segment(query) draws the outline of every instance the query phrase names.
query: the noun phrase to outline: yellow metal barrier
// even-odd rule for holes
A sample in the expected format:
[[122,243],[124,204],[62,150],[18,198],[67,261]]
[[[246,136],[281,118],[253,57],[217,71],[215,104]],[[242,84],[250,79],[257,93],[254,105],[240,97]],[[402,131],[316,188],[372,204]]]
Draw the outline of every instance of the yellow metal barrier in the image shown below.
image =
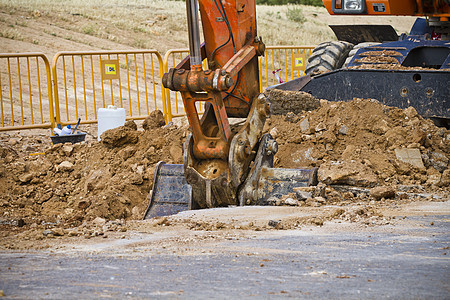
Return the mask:
[[4,53],[0,55],[0,96],[1,122],[0,131],[16,130],[38,128],[52,128],[54,123],[53,100],[52,92],[51,71],[49,62],[46,56],[42,53]]
[[[267,46],[264,58],[259,56],[259,71],[260,91],[269,86],[294,79],[298,77],[303,76],[307,60],[315,46]],[[166,89],[166,96],[168,116],[168,120],[171,121],[173,117],[185,116],[184,108],[180,94]],[[184,59],[189,53],[189,49],[173,49],[166,52],[163,62],[164,66],[164,71],[167,72],[169,67],[174,67]],[[205,58],[204,63],[205,68],[207,68],[207,62]],[[201,107],[196,108],[201,112]]]
[[127,119],[145,119],[151,111],[158,109],[162,110],[167,122],[167,113],[165,91],[161,83],[164,68],[161,55],[155,50],[115,50],[113,51],[88,51],[60,52],[55,55],[52,65],[53,82],[55,99],[55,109],[56,121],[63,124],[76,123],[79,118],[83,119],[81,123],[97,123],[97,109],[110,105],[125,108]]
[[260,91],[272,85],[292,80],[306,74],[304,72],[307,60],[315,46],[266,46],[265,57],[259,57],[260,87]]
[[[185,116],[183,103],[179,94],[163,88],[161,80],[164,72],[168,72],[169,66],[174,67],[188,55],[188,49],[174,49],[168,51],[163,58],[156,50],[83,51],[56,53],[50,70],[49,62],[45,55],[40,53],[0,54],[0,92],[1,124],[0,131],[35,128],[52,128],[56,122],[64,124],[75,123],[82,117],[82,123],[97,123],[97,109],[111,105],[125,108],[128,119],[144,119],[152,110],[162,109],[166,121],[171,121],[173,117]],[[259,57],[259,76],[261,91],[268,86],[302,76],[308,58],[314,46],[267,46],[266,57]],[[197,109],[201,114],[203,110],[199,102]],[[204,69],[209,67],[204,59]],[[46,80],[41,79],[46,75]]]

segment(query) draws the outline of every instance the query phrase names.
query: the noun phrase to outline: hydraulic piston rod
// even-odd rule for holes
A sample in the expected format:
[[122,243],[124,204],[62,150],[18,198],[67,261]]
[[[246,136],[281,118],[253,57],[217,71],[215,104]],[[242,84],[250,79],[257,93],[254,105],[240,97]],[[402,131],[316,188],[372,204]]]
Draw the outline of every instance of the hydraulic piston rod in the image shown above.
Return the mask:
[[192,70],[201,70],[202,68],[201,64],[202,64],[201,50],[200,39],[200,33],[198,11],[198,4],[197,0],[186,0],[187,17],[188,27],[189,42],[190,54],[190,64]]

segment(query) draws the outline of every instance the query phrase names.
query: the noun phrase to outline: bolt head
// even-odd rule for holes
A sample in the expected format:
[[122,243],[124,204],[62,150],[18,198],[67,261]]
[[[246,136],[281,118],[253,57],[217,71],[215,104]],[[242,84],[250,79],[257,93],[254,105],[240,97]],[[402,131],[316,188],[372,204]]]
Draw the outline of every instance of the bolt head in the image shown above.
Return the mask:
[[229,76],[226,80],[226,84],[227,88],[230,88],[233,84],[233,79],[230,77]]
[[266,145],[266,147],[267,155],[276,154],[278,151],[278,143],[274,140],[269,140]]
[[222,187],[227,187],[228,186],[228,182],[227,178],[223,178],[221,182]]
[[244,148],[244,152],[246,156],[250,155],[251,153],[251,148],[249,144],[247,145],[245,145]]
[[189,174],[186,174],[186,181],[191,184],[196,184],[198,182],[198,178],[191,173],[187,173]]

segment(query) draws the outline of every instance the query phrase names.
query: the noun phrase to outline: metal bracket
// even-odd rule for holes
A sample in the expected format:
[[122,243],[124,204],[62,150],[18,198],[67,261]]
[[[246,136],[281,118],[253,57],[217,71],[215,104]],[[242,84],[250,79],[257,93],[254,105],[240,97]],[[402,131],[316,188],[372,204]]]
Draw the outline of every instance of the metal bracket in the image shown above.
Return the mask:
[[266,119],[270,113],[270,101],[264,94],[260,94],[257,99],[254,100],[250,111],[246,121],[237,134],[233,138],[230,145],[229,159],[231,179],[230,185],[231,184],[236,191],[238,187],[244,181],[248,173],[248,169],[252,160],[254,159],[256,152],[256,148],[261,136]]
[[240,205],[268,205],[268,199],[273,196],[278,197],[293,192],[294,187],[303,187],[317,184],[317,168],[309,169],[293,169],[273,168],[273,158],[278,150],[278,146],[276,142],[270,134],[266,134],[262,137],[254,163],[247,178],[239,191],[238,197]]
[[270,102],[262,93],[258,98],[254,100],[248,118],[237,134],[231,140],[230,148],[228,159],[224,159],[218,156],[216,159],[200,160],[196,151],[196,142],[193,136],[189,136],[185,142],[184,151],[184,156],[185,174],[187,182],[192,185],[193,191],[193,204],[199,208],[203,208],[232,205],[237,205],[237,194],[238,188],[244,181],[248,173],[249,167],[255,155],[254,151],[258,145],[265,121],[270,111]]
[[229,175],[227,162],[220,159],[202,160],[198,161],[193,155],[194,137],[190,134],[185,141],[183,157],[184,165],[184,172],[186,180],[192,187],[192,209],[217,207],[231,205],[236,205],[236,191],[231,189],[229,183]]

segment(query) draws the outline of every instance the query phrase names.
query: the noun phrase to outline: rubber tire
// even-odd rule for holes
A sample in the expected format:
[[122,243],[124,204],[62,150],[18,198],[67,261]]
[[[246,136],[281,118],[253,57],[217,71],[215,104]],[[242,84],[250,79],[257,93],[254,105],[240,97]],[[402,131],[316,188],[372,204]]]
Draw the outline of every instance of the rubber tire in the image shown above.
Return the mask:
[[313,51],[311,55],[308,59],[308,63],[305,70],[305,74],[309,74],[313,75],[320,72],[336,70],[342,67],[349,53],[353,49],[353,44],[343,41],[334,41],[330,42],[325,42],[318,45]]
[[363,42],[365,43],[360,43],[356,45],[352,48],[344,62],[343,67],[347,67],[353,57],[359,49],[368,47],[381,44],[382,43],[376,42]]

